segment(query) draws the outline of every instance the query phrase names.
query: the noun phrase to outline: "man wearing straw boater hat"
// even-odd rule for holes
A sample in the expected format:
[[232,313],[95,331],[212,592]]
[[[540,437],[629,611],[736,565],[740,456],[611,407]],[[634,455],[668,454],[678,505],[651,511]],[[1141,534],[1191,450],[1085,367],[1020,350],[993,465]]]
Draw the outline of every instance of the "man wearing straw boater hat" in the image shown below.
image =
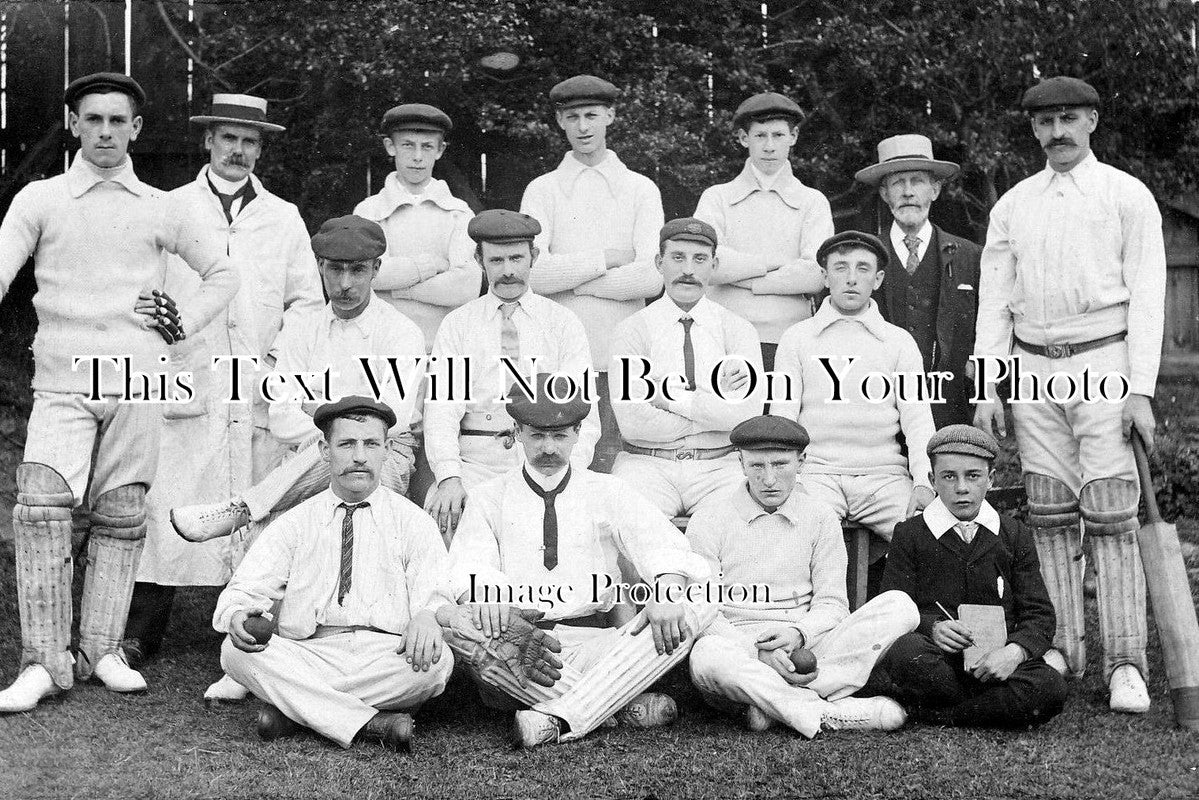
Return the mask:
[[[192,117],[191,123],[204,126],[203,143],[210,159],[193,181],[169,193],[191,220],[221,244],[237,266],[242,286],[233,302],[208,326],[171,354],[176,369],[193,371],[195,398],[166,408],[160,455],[160,478],[147,498],[148,539],[139,565],[124,647],[134,664],[157,653],[168,621],[175,585],[224,585],[244,548],[229,538],[201,544],[188,542],[174,533],[168,513],[173,506],[227,498],[250,486],[278,461],[281,449],[268,430],[267,405],[253,387],[254,365],[243,363],[242,402],[228,402],[230,391],[222,373],[211,370],[213,358],[235,356],[265,360],[285,315],[322,307],[320,280],[307,231],[296,206],[269,192],[254,174],[266,133],[282,132],[284,127],[267,121],[265,99],[242,94],[215,94],[210,113]],[[200,281],[176,259],[167,268],[167,291],[182,304],[197,290]]]
[[877,187],[882,201],[889,207],[893,220],[888,230],[879,230],[880,237],[890,250],[891,264],[904,267],[890,269],[875,299],[883,318],[911,333],[921,351],[925,371],[951,371],[953,379],[942,384],[945,402],[931,405],[936,426],[970,422],[973,412],[968,400],[971,393],[963,370],[973,349],[981,248],[974,243],[950,234],[929,221],[930,206],[940,193],[944,182],[958,173],[958,164],[934,159],[931,140],[920,134],[902,134],[882,140],[878,145],[878,162],[855,173],[858,182]]

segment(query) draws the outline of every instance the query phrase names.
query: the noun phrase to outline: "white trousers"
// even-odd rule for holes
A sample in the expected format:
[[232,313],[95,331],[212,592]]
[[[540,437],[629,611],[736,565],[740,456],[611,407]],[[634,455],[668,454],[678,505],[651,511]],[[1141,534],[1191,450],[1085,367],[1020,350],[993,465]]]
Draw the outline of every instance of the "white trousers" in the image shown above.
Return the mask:
[[692,679],[701,690],[744,704],[752,704],[774,719],[810,738],[818,734],[823,714],[831,708],[830,702],[853,694],[865,684],[875,664],[899,637],[916,629],[919,622],[919,611],[907,594],[899,591],[889,591],[872,599],[831,630],[806,645],[817,658],[818,677],[806,686],[792,686],[772,667],[759,660],[755,639],[766,631],[784,625],[776,621],[733,624],[720,615],[692,649],[690,665]]
[[402,636],[357,629],[321,638],[294,640],[274,635],[263,652],[249,653],[236,649],[227,637],[221,650],[221,664],[226,673],[261,699],[279,708],[287,717],[348,748],[357,732],[380,710],[410,710],[443,691],[453,668],[453,656],[445,647],[438,662],[427,671],[416,672],[395,649],[401,645]]
[[801,472],[798,483],[808,495],[833,507],[842,519],[855,522],[867,528],[877,537],[890,542],[896,525],[904,520],[913,489],[913,481],[907,476],[884,474],[843,475],[826,473]]
[[669,517],[693,514],[698,505],[713,494],[743,482],[745,478],[736,452],[716,459],[692,460],[673,460],[623,451],[617,454],[612,469],[612,474],[622,479]]

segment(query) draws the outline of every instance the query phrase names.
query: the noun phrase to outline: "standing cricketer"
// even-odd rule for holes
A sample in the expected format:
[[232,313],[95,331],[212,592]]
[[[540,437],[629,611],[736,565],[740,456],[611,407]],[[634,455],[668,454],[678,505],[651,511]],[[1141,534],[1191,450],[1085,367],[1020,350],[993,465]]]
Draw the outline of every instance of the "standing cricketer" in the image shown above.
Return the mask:
[[[1080,518],[1091,541],[1097,571],[1103,663],[1112,710],[1143,714],[1150,705],[1145,683],[1147,633],[1145,584],[1136,537],[1139,493],[1130,436],[1134,427],[1151,447],[1156,423],[1149,403],[1155,389],[1163,334],[1165,261],[1160,212],[1149,190],[1133,176],[1096,160],[1089,143],[1098,123],[1099,94],[1088,83],[1071,77],[1054,77],[1027,90],[1021,103],[1047,159],[1046,168],[1011,188],[993,208],[982,263],[975,359],[1018,357],[1027,402],[1011,404],[1042,573],[1058,614],[1055,641],[1073,674],[1081,675],[1085,666]],[[1004,414],[991,393],[974,414],[976,426],[1005,433]],[[1096,384],[1112,372],[1127,396],[1104,400]],[[1050,374],[1061,372],[1069,379],[1056,381],[1055,400],[1044,396]],[[1089,394],[1099,402],[1083,402],[1082,382],[1090,380]],[[1041,397],[1028,398],[1031,381],[1038,381]]]
[[[130,692],[147,688],[143,676],[129,667],[119,647],[145,532],[145,496],[157,468],[162,411],[154,396],[157,380],[142,381],[138,376],[164,372],[165,347],[185,334],[173,301],[160,291],[164,252],[177,253],[204,283],[186,306],[186,323],[193,334],[215,317],[239,289],[236,269],[218,242],[179,206],[137,178],[127,149],[141,131],[145,93],[138,83],[121,73],[95,73],[74,80],[65,91],[70,130],[81,145],[66,174],[32,183],[19,192],[0,226],[0,297],[31,255],[39,288],[33,300],[40,322],[34,342],[34,399],[23,458],[16,475],[18,495],[13,520],[22,640],[21,671],[15,682],[0,694],[0,712],[29,711],[44,697],[72,688],[74,678],[98,677],[111,691]],[[72,510],[87,499],[90,505],[91,529],[81,611],[78,659],[71,654]],[[130,397],[123,398],[125,379],[132,379]]]

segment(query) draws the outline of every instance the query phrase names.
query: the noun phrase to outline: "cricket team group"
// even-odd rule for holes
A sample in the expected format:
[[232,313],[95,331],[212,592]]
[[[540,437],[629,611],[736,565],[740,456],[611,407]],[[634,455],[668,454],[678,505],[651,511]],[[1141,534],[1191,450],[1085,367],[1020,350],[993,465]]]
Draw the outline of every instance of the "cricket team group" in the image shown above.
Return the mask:
[[[735,110],[733,136],[748,155],[740,174],[703,192],[693,217],[665,221],[659,189],[608,148],[620,90],[597,76],[575,75],[550,89],[547,107],[570,146],[556,168],[528,184],[519,209],[474,212],[431,172],[453,138],[452,118],[431,104],[401,104],[383,115],[380,142],[395,165],[379,191],[310,236],[295,206],[270,193],[254,172],[267,140],[283,132],[253,95],[214,94],[209,113],[194,117],[210,159],[192,182],[165,193],[138,179],[128,150],[141,131],[147,95],[130,76],[99,72],[71,82],[64,97],[78,150],[65,173],[23,187],[0,224],[0,297],[29,258],[36,276],[33,399],[13,514],[22,653],[0,711],[20,713],[90,677],[117,693],[148,689],[138,668],[160,652],[177,586],[223,585],[213,616],[224,674],[204,695],[212,703],[261,699],[256,732],[268,740],[310,729],[345,747],[362,740],[406,750],[421,704],[442,692],[454,671],[477,684],[479,703],[512,712],[515,738],[526,747],[577,739],[600,727],[669,725],[678,709],[654,684],[683,660],[703,699],[753,731],[784,725],[811,739],[826,730],[898,730],[910,716],[939,725],[1027,727],[1054,717],[1086,663],[1083,608],[1084,533],[1097,580],[1103,674],[1114,712],[1146,712],[1146,588],[1135,537],[1139,494],[1131,438],[1151,440],[1164,311],[1165,258],[1160,213],[1147,187],[1090,151],[1102,98],[1083,80],[1057,76],[1030,86],[1021,103],[1047,163],[997,200],[983,249],[928,222],[930,206],[960,167],[934,157],[931,140],[915,131],[886,138],[855,179],[877,190],[893,220],[879,232],[835,231],[827,198],[792,174],[801,108],[777,92],[752,95]],[[1040,395],[1009,406],[1028,500],[1028,525],[1000,513],[987,501],[1006,428],[1001,377],[1015,367]],[[848,602],[846,524],[870,531],[876,567],[868,596]],[[72,646],[72,564],[86,565],[77,644]],[[187,402],[161,396],[162,376],[187,375]],[[236,357],[246,364],[231,387],[211,365]],[[984,606],[987,630],[961,618]],[[265,373],[283,388],[264,399]]]

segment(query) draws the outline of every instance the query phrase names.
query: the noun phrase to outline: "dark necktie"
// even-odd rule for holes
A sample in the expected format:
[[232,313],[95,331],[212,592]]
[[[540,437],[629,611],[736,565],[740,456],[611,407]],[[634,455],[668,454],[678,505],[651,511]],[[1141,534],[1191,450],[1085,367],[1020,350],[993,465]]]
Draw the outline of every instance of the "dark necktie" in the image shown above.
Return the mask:
[[551,490],[545,490],[532,479],[526,470],[522,470],[523,477],[532,491],[543,499],[545,506],[543,520],[543,561],[546,569],[554,569],[558,563],[558,526],[556,512],[554,503],[556,496],[566,488],[571,476],[571,470],[569,466],[565,475],[559,485]]
[[691,334],[691,328],[695,320],[688,316],[684,316],[679,320],[683,326],[684,331],[683,346],[683,355],[685,376],[687,381],[687,386],[688,390],[692,391],[696,390],[695,367],[695,360],[694,349]]
[[912,234],[906,234],[903,239],[904,243],[908,250],[908,255],[905,264],[905,269],[909,275],[914,273],[919,266],[919,248],[921,241],[920,237]]
[[[228,223],[232,224],[233,218],[232,208],[235,200],[249,195],[254,196],[251,192],[251,182],[248,179],[238,190],[231,194],[226,194],[219,191],[213,183],[209,181],[210,187],[220,202]],[[243,207],[250,200],[246,199],[242,204]]]
[[338,507],[345,510],[342,526],[340,569],[337,600],[340,605],[351,588],[352,576],[354,531],[352,518],[355,511],[360,508],[369,507],[369,503],[365,502],[355,505],[340,503]]

